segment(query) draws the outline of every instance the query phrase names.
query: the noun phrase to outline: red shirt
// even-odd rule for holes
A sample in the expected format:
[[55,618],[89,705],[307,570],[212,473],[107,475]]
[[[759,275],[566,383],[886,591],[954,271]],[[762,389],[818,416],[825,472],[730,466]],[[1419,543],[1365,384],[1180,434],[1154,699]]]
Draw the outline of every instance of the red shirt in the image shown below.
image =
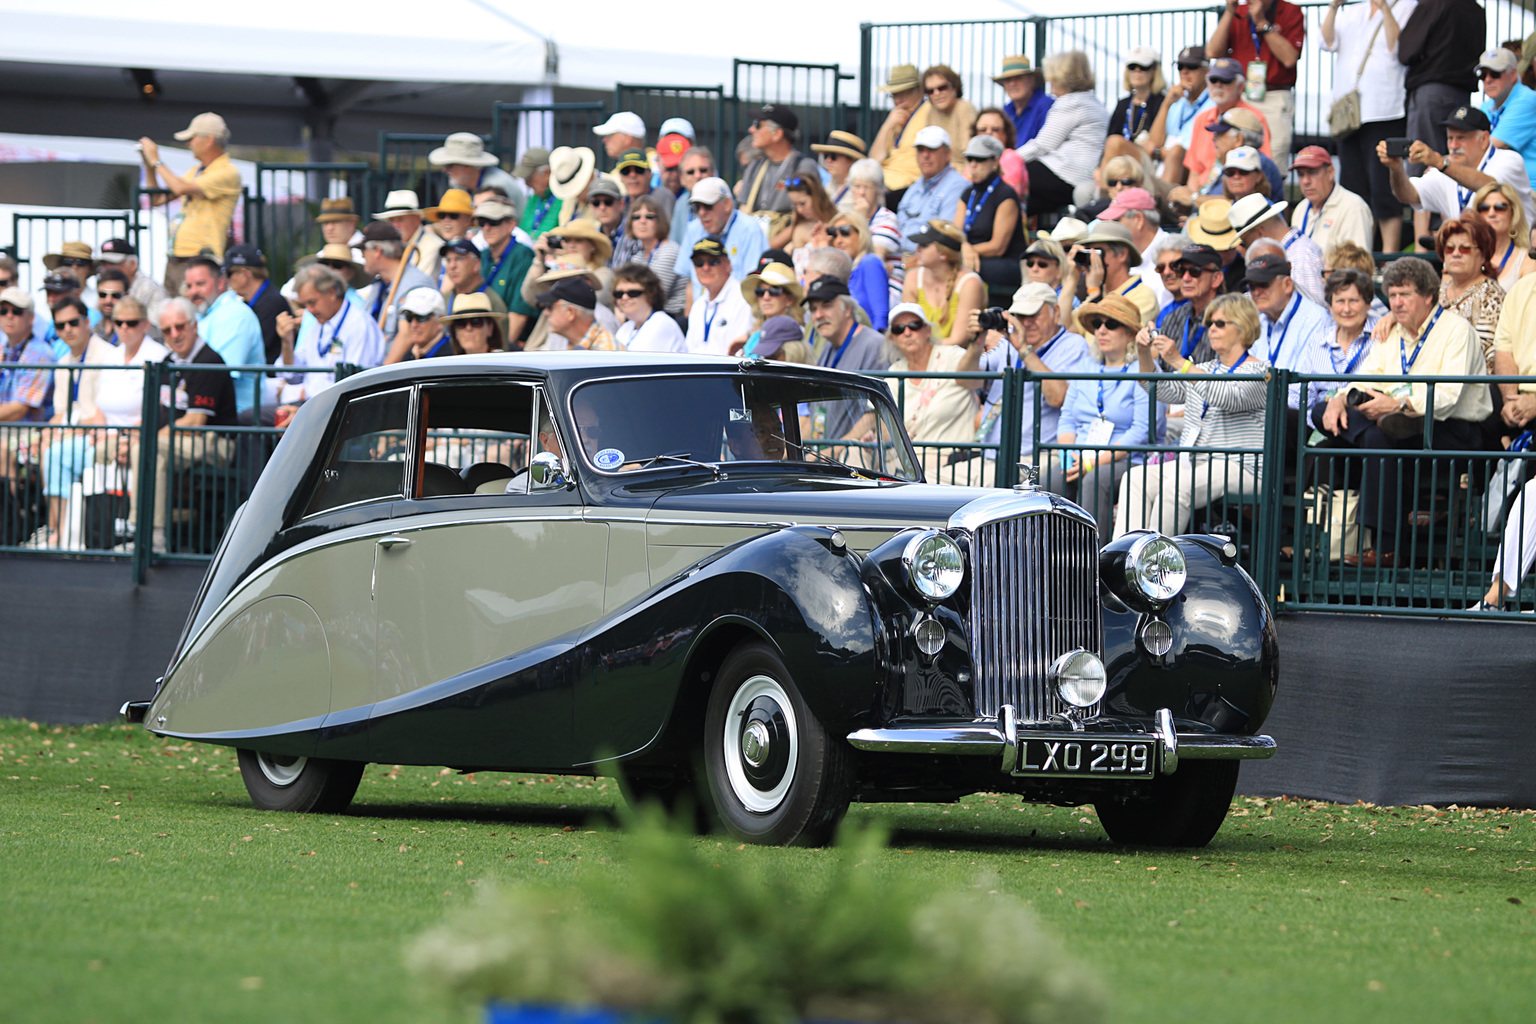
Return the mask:
[[[1297,80],[1297,66],[1286,67],[1274,56],[1265,37],[1259,36],[1259,50],[1255,56],[1253,23],[1248,18],[1250,4],[1240,3],[1229,26],[1227,56],[1237,60],[1245,66],[1256,59],[1268,62],[1266,84],[1268,89],[1286,89],[1294,87]],[[1305,35],[1304,17],[1300,8],[1286,0],[1277,0],[1267,17],[1261,13],[1259,21],[1272,21],[1282,37],[1295,47],[1299,56]]]

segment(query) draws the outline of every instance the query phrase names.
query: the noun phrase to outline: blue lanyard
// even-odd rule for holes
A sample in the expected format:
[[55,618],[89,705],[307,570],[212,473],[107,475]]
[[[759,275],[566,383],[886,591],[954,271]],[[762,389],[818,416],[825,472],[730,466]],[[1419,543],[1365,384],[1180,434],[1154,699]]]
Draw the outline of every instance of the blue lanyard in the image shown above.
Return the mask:
[[855,322],[850,328],[848,333],[844,341],[838,349],[831,363],[829,364],[831,368],[837,368],[859,325]]
[[1185,112],[1180,117],[1175,134],[1182,134],[1183,130],[1198,113],[1200,105],[1199,101],[1205,94],[1203,89],[1201,95],[1192,100],[1187,97],[1183,98],[1186,105]]
[[423,355],[415,358],[423,359],[437,357],[443,348],[447,345],[449,340],[447,336],[443,336],[436,342],[428,352]]
[[248,306],[254,307],[268,288],[270,284],[270,280],[264,280],[261,285],[248,303]]
[[1499,275],[1502,275],[1504,269],[1514,250],[1513,241],[1510,239],[1505,253],[1499,264]]
[[[1099,417],[1104,418],[1105,386],[1106,382],[1102,378],[1098,383],[1098,395],[1097,404]],[[1127,364],[1115,372],[1123,374],[1129,372],[1129,364]]]
[[713,321],[723,303],[723,299],[714,303],[714,312],[708,312],[710,304],[706,298],[704,307],[708,315],[704,322],[703,337],[704,344],[707,348]]
[[[1056,334],[1048,342],[1043,345],[1037,353],[1037,357],[1043,362],[1047,354],[1054,346],[1067,332],[1065,327],[1061,327]],[[1021,357],[1018,365],[1022,365],[1022,358]]]
[[493,268],[491,273],[483,282],[481,286],[477,291],[484,292],[489,288],[499,275],[510,254],[518,244],[515,239],[509,238],[505,249]]
[[532,231],[537,232],[539,224],[547,214],[555,200],[552,193],[546,197],[534,211],[534,215],[530,225]]
[[892,146],[893,149],[900,149],[906,131],[919,111],[929,102],[925,98],[907,119]]
[[1352,374],[1370,345],[1358,343],[1366,341],[1371,333],[1367,324],[1367,329],[1344,349],[1346,353],[1349,348],[1358,344],[1359,346],[1355,353],[1349,360],[1346,366],[1341,370],[1339,366],[1337,357],[1331,348],[1329,354],[1330,360],[1336,372],[1344,374]]
[[342,348],[342,343],[339,339],[339,333],[345,321],[351,302],[343,298],[340,316],[336,320],[336,325],[333,331],[330,345],[322,346],[319,342],[323,335],[324,325],[321,325],[320,335],[317,339],[317,350],[322,358],[334,348]]
[[994,172],[991,183],[978,197],[975,185],[970,190],[970,198],[967,202],[967,211],[964,221],[964,231],[968,236],[975,221],[1001,179],[998,173]]
[[1312,206],[1311,201],[1307,199],[1303,217],[1303,223],[1301,227],[1301,232],[1311,238],[1311,233],[1308,228],[1309,219]]
[[376,294],[371,310],[371,317],[376,321],[378,318],[385,299],[385,292],[383,279],[381,278],[377,281]]
[[1195,326],[1196,314],[1191,305],[1189,313],[1184,326],[1184,334],[1180,349],[1181,354],[1184,359],[1189,359],[1193,351],[1203,339],[1205,335],[1204,327],[1195,328],[1193,342],[1191,338],[1191,328]]
[[[1466,208],[1476,190],[1457,186],[1457,192],[1459,208]],[[1495,151],[1494,145],[1490,141],[1483,157],[1477,169],[1482,172],[1489,162]]]
[[[1220,373],[1233,374],[1239,366],[1249,358],[1249,353],[1245,350],[1243,354],[1230,368],[1222,365],[1218,356],[1217,363],[1218,368],[1214,373]],[[1200,417],[1203,422],[1206,413],[1210,407],[1208,398],[1202,396],[1202,405]]]
[[1146,120],[1148,104],[1137,104],[1132,96],[1127,106],[1126,115],[1122,128],[1122,133],[1127,140],[1132,140],[1137,132],[1133,131],[1132,112],[1140,107],[1141,113],[1138,124]]
[[1437,307],[1433,315],[1419,334],[1413,354],[1409,357],[1402,337],[1400,337],[1400,364],[1403,373],[1408,373],[1412,368],[1420,354],[1428,335],[1435,325],[1443,311],[1443,307]]
[[1248,15],[1249,29],[1254,49],[1254,60],[1262,60],[1261,51],[1261,38],[1254,19],[1252,5],[1250,4]]
[[[1282,318],[1280,335],[1279,339],[1270,346],[1269,353],[1269,361],[1272,366],[1277,365],[1277,359],[1290,325],[1299,307],[1302,297],[1299,292],[1294,297],[1290,306]],[[1271,322],[1266,332],[1266,339],[1272,337],[1275,324]]]

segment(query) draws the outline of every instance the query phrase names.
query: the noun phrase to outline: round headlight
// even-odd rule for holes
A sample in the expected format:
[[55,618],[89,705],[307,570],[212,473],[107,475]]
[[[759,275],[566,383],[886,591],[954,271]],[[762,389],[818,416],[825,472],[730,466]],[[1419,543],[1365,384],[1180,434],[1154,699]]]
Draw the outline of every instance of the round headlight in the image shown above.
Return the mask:
[[1107,685],[1106,672],[1102,661],[1090,651],[1079,649],[1061,656],[1051,668],[1050,674],[1062,699],[1075,707],[1086,708],[1099,701],[1104,695]]
[[1128,581],[1136,591],[1150,600],[1162,602],[1170,600],[1181,591],[1186,581],[1187,567],[1182,552],[1174,541],[1159,534],[1148,534],[1134,544],[1126,555],[1125,566]]
[[936,531],[926,531],[913,538],[905,548],[902,558],[912,585],[919,595],[931,601],[941,601],[951,597],[958,589],[964,577],[964,566],[962,553],[957,543],[947,536]]

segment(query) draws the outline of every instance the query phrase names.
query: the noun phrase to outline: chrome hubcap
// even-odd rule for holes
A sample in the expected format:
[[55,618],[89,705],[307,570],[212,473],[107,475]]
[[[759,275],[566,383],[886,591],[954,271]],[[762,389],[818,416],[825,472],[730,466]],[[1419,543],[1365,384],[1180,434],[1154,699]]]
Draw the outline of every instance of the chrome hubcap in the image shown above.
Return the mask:
[[743,682],[734,694],[728,709],[723,739],[725,768],[732,793],[744,808],[755,813],[770,813],[781,805],[793,785],[798,755],[798,723],[789,696],[780,683],[767,675],[756,675]]
[[257,752],[256,760],[265,778],[274,786],[285,787],[297,781],[307,763],[307,757],[300,756],[275,755]]

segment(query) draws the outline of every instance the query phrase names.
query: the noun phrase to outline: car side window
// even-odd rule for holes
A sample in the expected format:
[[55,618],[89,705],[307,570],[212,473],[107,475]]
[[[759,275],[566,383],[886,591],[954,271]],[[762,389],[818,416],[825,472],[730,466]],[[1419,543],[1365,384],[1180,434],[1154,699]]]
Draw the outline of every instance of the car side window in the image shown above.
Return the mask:
[[399,499],[404,493],[410,398],[410,388],[357,397],[349,401],[342,413],[340,425],[323,469],[305,508],[305,516],[366,502]]
[[535,389],[530,384],[498,382],[428,386],[421,393],[421,414],[424,430],[413,498],[430,498],[451,495],[494,495],[526,492]]

